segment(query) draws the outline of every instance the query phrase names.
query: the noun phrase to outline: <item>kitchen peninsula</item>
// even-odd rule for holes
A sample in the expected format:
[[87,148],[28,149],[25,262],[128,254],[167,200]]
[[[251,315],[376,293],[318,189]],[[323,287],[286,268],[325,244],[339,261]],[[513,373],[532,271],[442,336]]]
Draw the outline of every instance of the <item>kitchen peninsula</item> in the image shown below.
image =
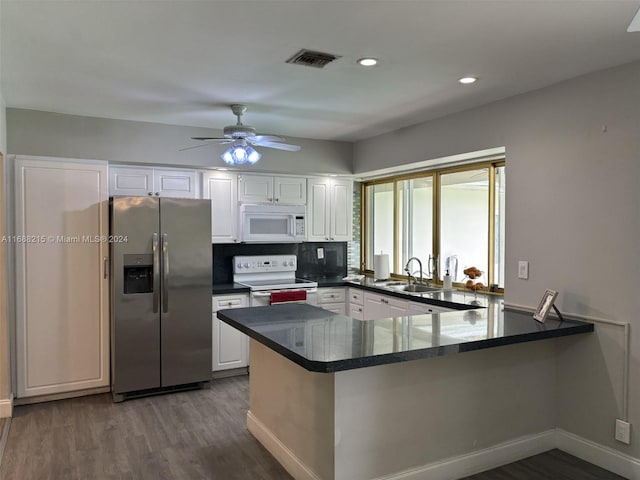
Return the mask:
[[[505,310],[498,304],[491,304],[486,308],[429,315],[417,315],[365,321],[357,320],[305,304],[283,304],[265,307],[233,309],[217,312],[220,319],[251,337],[250,382],[250,409],[247,415],[248,429],[296,479],[348,480],[424,478],[443,464],[441,460],[492,447],[500,443],[553,428],[550,412],[554,400],[545,387],[556,380],[536,365],[549,353],[548,342],[536,342],[544,339],[593,332],[593,325],[585,322],[550,319],[541,325],[528,314]],[[518,382],[519,394],[506,399],[500,392]],[[515,421],[503,422],[502,412],[522,411]]]

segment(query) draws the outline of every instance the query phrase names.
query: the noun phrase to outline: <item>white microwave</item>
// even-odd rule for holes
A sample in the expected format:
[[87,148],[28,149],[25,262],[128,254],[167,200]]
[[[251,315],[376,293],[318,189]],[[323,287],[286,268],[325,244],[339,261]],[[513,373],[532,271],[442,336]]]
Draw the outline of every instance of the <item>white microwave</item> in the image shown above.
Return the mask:
[[242,242],[256,242],[263,243],[278,242],[301,242],[306,240],[306,207],[302,205],[243,204],[241,204],[240,209],[240,237]]

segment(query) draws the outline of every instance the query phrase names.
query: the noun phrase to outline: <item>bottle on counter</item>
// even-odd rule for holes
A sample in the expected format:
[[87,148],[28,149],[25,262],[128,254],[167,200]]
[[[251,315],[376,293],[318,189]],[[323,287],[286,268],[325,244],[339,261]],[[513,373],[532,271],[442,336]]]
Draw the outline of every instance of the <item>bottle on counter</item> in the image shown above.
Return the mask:
[[444,277],[444,286],[443,284],[444,290],[451,290],[452,288],[452,279],[449,273],[449,270],[446,270],[446,273]]

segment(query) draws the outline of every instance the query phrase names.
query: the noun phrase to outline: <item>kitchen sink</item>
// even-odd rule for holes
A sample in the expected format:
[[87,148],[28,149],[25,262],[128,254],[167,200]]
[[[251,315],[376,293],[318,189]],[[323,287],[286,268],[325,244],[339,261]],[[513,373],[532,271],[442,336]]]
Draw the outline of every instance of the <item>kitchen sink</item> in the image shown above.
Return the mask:
[[423,285],[407,285],[401,290],[403,291],[413,293],[418,293],[436,291],[440,290],[440,288],[435,287],[431,287]]
[[375,286],[386,287],[395,287],[407,285],[406,282],[396,281],[384,281],[382,282],[377,282],[376,281]]
[[436,291],[440,291],[441,288],[422,285],[413,284],[409,285],[404,282],[399,282],[395,283],[390,283],[384,286],[390,287],[390,288],[395,291],[411,293],[420,293]]

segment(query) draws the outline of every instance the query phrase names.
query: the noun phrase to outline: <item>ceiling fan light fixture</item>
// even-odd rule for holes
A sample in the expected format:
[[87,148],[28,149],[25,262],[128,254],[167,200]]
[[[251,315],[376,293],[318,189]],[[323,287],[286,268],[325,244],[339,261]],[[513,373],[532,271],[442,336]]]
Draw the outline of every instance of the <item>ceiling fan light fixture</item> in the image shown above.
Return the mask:
[[236,142],[221,155],[224,162],[231,166],[234,166],[247,164],[252,165],[259,161],[262,155],[243,140]]

